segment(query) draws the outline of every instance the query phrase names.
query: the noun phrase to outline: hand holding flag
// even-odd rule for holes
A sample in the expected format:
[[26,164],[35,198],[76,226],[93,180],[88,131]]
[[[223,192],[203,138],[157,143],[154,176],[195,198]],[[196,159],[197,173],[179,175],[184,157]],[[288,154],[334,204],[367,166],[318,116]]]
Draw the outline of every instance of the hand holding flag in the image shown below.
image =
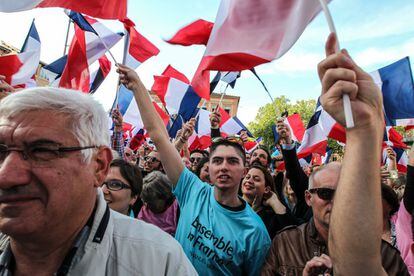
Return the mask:
[[[383,122],[382,101],[381,93],[373,81],[369,74],[362,70],[351,58],[346,50],[342,50],[338,53],[335,53],[335,46],[337,42],[335,34],[331,34],[326,43],[326,50],[327,58],[318,65],[318,73],[322,83],[322,88],[321,103],[324,109],[339,123],[344,126],[346,125],[345,120],[345,115],[343,109],[343,94],[349,94],[352,104],[353,113],[355,120],[355,128],[362,130],[370,130],[374,122],[375,127],[382,126],[374,129],[382,129]],[[382,136],[383,133],[377,133]]]
[[2,75],[0,75],[0,93],[9,92],[13,92],[14,90],[15,89],[6,82],[5,81],[6,77]]

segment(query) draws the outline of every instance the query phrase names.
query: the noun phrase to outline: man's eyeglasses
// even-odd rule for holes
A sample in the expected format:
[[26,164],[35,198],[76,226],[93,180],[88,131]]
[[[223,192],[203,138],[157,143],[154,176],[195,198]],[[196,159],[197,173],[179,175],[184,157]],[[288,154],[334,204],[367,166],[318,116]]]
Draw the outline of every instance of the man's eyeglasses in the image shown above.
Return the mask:
[[106,181],[102,184],[105,185],[109,190],[114,191],[118,191],[124,189],[130,189],[132,188],[128,185],[119,180],[108,180],[110,181]]
[[334,197],[335,191],[334,189],[328,188],[314,188],[307,190],[311,193],[316,193],[320,199],[328,201],[333,199],[332,198]]
[[161,161],[156,158],[157,157],[146,156],[144,159],[145,163],[146,162],[152,163],[159,162]]
[[228,142],[237,144],[244,148],[244,143],[241,137],[237,136],[229,136],[225,138],[221,137],[216,137],[212,139],[212,143],[219,143],[224,141],[228,141]]
[[63,157],[64,153],[83,150],[86,149],[99,148],[96,146],[92,146],[78,147],[80,146],[72,147],[61,147],[57,145],[25,145],[21,148],[14,147],[10,147],[4,144],[0,144],[0,166],[1,166],[9,154],[13,151],[20,152],[24,160],[29,160],[32,164],[37,165],[47,164],[50,161]]

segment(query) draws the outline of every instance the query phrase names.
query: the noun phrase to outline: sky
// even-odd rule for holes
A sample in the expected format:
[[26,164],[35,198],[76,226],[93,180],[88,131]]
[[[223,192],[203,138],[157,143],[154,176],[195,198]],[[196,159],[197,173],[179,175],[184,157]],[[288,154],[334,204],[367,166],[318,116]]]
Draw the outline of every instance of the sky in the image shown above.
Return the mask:
[[[346,48],[357,63],[368,72],[376,70],[409,55],[413,66],[414,54],[414,1],[410,0],[332,0],[329,6],[336,28],[341,48]],[[220,2],[219,0],[181,0],[159,1],[129,0],[128,15],[136,24],[137,30],[155,44],[161,51],[159,55],[148,60],[137,69],[138,74],[148,89],[153,85],[153,75],[160,75],[166,66],[170,64],[191,79],[204,52],[205,46],[192,46],[186,47],[167,44],[164,40],[170,38],[182,27],[200,18],[214,22]],[[293,102],[304,99],[317,99],[320,93],[320,83],[316,72],[317,65],[324,57],[324,44],[329,32],[324,14],[320,13],[306,29],[295,45],[281,58],[270,63],[257,66],[256,71],[265,83],[274,98],[284,95]],[[62,9],[48,8],[8,14],[0,12],[0,39],[18,48],[22,45],[34,17],[42,44],[41,61],[50,63],[63,55],[68,20]],[[226,94],[241,96],[237,117],[246,124],[254,120],[259,108],[271,101],[259,82],[249,71],[243,72],[234,89],[228,88]],[[107,110],[111,107],[116,91],[117,76],[113,65],[111,73],[95,96]],[[104,24],[114,31],[122,31],[122,25],[115,21],[101,20]],[[117,61],[122,61],[123,42],[111,49]],[[219,86],[216,92],[222,92],[224,86]]]

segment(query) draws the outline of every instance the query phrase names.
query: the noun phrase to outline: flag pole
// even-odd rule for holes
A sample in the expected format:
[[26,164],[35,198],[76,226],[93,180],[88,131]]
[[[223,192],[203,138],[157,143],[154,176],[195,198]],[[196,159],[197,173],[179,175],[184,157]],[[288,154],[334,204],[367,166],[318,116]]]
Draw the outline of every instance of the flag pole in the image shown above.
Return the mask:
[[[348,94],[343,94],[343,104],[345,117],[346,125],[347,128],[353,128],[354,126],[354,122],[352,112],[350,99]],[[337,46],[335,50],[335,52],[339,52],[340,46],[339,48],[339,43],[337,34],[333,21],[332,17],[327,4],[325,0],[319,0],[325,15],[330,31],[330,32],[334,33],[337,38]]]
[[67,55],[66,54],[67,47],[69,35],[70,27],[72,21],[69,17],[68,22],[66,37],[64,47],[63,56]]
[[222,102],[225,95],[226,95],[226,91],[229,85],[228,83],[225,87],[224,91],[221,93],[221,97],[219,101],[218,106],[221,107]]
[[[123,61],[122,61],[125,66],[126,63],[126,56],[129,50],[130,39],[129,34],[127,31],[124,38],[124,52]],[[116,96],[115,100],[116,106],[118,105],[119,95],[120,88],[121,84],[120,82],[120,78],[118,75],[118,79],[116,91]]]

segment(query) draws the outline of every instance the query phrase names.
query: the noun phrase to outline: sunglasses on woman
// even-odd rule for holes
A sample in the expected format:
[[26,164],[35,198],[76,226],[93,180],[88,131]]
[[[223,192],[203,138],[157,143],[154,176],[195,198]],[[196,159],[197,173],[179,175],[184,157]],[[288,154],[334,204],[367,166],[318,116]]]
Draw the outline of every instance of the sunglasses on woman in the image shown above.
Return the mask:
[[320,199],[328,201],[328,200],[332,200],[333,196],[334,198],[335,191],[334,189],[328,188],[312,188],[314,189],[309,189],[309,192],[313,194],[314,193],[316,193]]
[[132,188],[128,185],[119,180],[108,180],[110,181],[106,181],[102,184],[105,185],[109,190],[114,191],[118,191],[124,189],[130,189]]

